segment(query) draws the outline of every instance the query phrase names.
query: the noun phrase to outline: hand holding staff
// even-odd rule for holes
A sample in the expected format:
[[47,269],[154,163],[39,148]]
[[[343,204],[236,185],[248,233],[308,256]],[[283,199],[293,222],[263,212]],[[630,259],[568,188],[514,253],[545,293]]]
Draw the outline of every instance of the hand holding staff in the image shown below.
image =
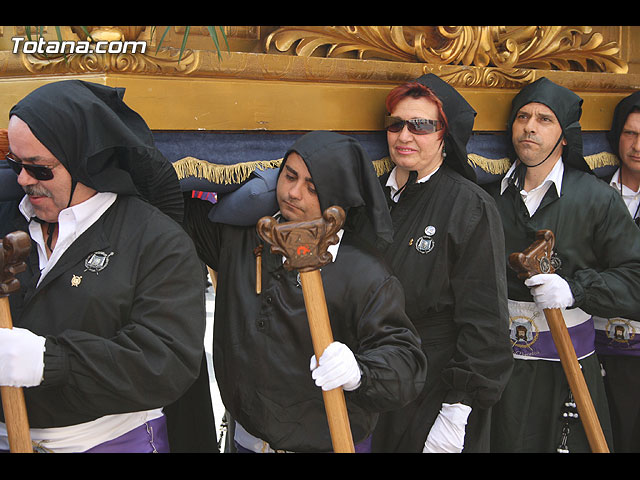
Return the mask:
[[[0,328],[13,328],[9,304],[8,295],[18,290],[20,285],[14,275],[25,270],[24,260],[28,255],[31,244],[30,237],[24,232],[18,231],[9,234],[0,241]],[[1,386],[0,390],[11,453],[32,453],[33,449],[31,440],[23,390],[18,387]]]
[[[319,269],[332,261],[332,256],[327,250],[328,246],[338,242],[337,234],[345,220],[345,212],[339,207],[333,206],[324,211],[322,219],[298,223],[288,222],[279,224],[271,217],[263,217],[257,224],[258,235],[271,245],[271,252],[282,254],[286,259],[284,265],[286,269],[299,271],[315,355],[318,360],[326,348],[333,340],[321,275]],[[354,446],[342,387],[331,390],[322,391],[333,445],[335,453],[354,453]]]
[[[609,453],[608,447],[583,375],[560,308],[545,308],[543,310],[561,361],[570,389],[574,396],[579,414],[588,440],[593,453]],[[524,279],[540,273],[554,273],[556,268],[552,256],[555,240],[554,234],[549,230],[539,230],[536,236],[536,241],[521,253],[517,252],[513,253],[509,256],[510,267],[517,272],[519,278]]]

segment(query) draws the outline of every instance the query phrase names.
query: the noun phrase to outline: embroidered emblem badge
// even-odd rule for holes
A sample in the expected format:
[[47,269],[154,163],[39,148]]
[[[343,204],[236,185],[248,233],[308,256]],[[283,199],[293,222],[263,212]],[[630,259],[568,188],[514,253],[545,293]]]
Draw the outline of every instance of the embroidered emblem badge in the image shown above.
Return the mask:
[[101,271],[106,268],[109,262],[109,258],[115,253],[113,252],[107,254],[101,251],[97,251],[90,254],[85,260],[85,264],[86,270],[96,273]]
[[534,344],[538,341],[540,333],[534,319],[537,315],[537,311],[530,316],[524,314],[522,315],[510,316],[510,339],[514,353],[525,356],[535,355]]
[[74,274],[72,277],[71,282],[71,286],[74,287],[78,287],[80,284],[82,280],[82,276],[79,276]]
[[637,332],[631,322],[623,318],[612,318],[607,320],[606,331],[607,336],[611,343],[618,343],[629,344],[634,338]]

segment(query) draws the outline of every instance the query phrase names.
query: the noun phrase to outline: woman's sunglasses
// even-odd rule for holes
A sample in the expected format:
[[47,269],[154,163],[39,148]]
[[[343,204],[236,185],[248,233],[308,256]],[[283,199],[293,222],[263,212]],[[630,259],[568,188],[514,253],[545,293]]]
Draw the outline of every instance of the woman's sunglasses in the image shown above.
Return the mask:
[[395,133],[402,131],[405,125],[406,125],[410,133],[418,135],[423,135],[433,133],[441,129],[443,124],[437,120],[425,119],[420,118],[416,119],[404,120],[397,117],[389,116],[385,116],[385,127],[387,131]]
[[30,176],[37,180],[44,181],[53,179],[54,175],[51,167],[46,166],[38,165],[25,164],[16,160],[11,153],[7,153],[5,157],[9,165],[18,176],[23,168],[24,168]]

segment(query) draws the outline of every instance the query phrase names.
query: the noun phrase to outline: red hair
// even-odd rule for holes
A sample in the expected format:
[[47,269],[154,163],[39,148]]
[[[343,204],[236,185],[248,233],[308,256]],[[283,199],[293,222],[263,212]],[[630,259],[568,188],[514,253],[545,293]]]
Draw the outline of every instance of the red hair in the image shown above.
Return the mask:
[[448,121],[443,109],[442,101],[438,98],[432,90],[425,86],[417,82],[409,82],[396,87],[388,94],[385,103],[388,115],[392,112],[400,101],[407,97],[416,98],[425,98],[429,101],[433,102],[437,107],[438,111],[439,120],[443,125],[443,135],[447,133],[448,129]]

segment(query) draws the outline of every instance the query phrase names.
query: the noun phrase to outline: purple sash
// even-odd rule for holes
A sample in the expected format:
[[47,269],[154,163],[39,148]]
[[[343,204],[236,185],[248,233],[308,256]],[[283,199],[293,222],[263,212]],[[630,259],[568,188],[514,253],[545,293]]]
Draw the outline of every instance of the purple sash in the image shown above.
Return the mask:
[[169,448],[166,421],[165,417],[161,416],[146,423],[116,438],[96,446],[86,451],[85,453],[169,453]]

